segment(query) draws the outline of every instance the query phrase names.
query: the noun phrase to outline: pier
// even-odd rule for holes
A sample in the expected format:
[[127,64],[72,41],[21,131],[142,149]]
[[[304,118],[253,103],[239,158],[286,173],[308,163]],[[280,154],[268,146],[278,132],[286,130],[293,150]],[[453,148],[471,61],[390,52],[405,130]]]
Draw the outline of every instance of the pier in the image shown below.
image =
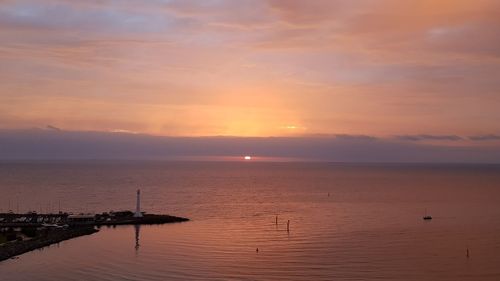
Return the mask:
[[41,248],[80,236],[89,235],[99,231],[93,227],[86,227],[82,227],[63,229],[52,228],[48,229],[42,229],[35,232],[35,237],[28,239],[19,240],[17,237],[16,240],[0,244],[0,261],[8,259],[12,257],[17,256],[30,251]]

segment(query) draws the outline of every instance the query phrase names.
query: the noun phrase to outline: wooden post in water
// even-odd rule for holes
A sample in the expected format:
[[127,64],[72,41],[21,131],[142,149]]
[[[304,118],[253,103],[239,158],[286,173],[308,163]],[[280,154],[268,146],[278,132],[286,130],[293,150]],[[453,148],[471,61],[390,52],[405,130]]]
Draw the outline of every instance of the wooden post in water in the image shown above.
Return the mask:
[[466,257],[469,258],[469,250],[467,246],[466,253]]
[[290,220],[288,220],[287,223],[287,232],[289,232]]
[[276,225],[278,225],[278,215],[276,215],[275,222]]

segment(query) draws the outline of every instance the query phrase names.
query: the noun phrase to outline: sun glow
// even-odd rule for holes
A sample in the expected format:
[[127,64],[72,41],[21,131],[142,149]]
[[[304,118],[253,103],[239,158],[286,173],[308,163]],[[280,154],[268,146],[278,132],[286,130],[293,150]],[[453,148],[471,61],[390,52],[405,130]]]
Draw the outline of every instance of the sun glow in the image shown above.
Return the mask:
[[250,156],[246,156],[245,155],[244,160],[250,160],[253,158]]

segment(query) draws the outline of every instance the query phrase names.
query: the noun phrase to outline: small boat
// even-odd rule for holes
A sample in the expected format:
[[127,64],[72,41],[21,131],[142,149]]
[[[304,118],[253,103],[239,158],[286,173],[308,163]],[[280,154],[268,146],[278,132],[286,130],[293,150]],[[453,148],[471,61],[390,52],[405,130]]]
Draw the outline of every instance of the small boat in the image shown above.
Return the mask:
[[432,216],[428,215],[427,213],[427,209],[425,209],[425,215],[423,216],[423,220],[432,220]]

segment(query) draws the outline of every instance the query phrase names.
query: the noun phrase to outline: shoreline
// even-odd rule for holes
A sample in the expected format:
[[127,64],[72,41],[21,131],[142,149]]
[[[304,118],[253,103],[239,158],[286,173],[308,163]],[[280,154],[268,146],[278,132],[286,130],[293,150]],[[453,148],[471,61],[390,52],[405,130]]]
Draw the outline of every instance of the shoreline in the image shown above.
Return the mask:
[[47,229],[46,235],[41,236],[33,238],[28,240],[18,241],[11,241],[0,245],[0,262],[11,258],[17,256],[21,255],[28,252],[62,242],[63,241],[82,236],[89,235],[93,234],[99,231],[92,226],[88,226],[86,227],[79,227],[64,229]]

